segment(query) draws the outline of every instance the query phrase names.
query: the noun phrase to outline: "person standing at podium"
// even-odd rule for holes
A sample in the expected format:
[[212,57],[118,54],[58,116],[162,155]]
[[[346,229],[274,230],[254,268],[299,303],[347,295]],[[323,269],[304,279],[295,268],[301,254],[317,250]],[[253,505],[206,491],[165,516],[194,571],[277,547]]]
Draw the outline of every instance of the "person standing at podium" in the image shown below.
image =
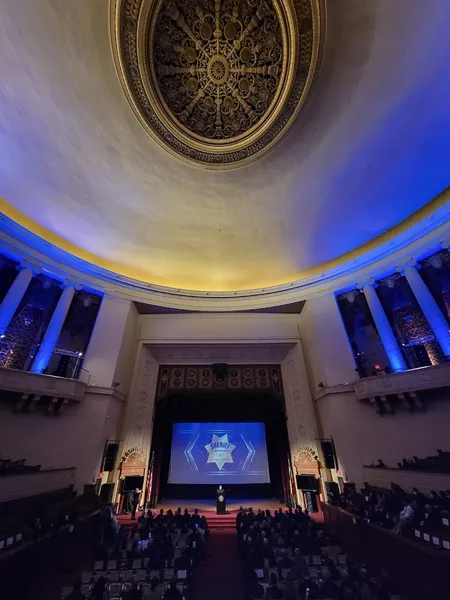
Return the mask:
[[219,485],[216,494],[217,501],[216,506],[216,514],[226,514],[226,494],[224,489],[222,485]]
[[138,487],[130,494],[131,496],[131,519],[134,520],[136,519],[136,512],[139,507],[139,506],[141,491]]

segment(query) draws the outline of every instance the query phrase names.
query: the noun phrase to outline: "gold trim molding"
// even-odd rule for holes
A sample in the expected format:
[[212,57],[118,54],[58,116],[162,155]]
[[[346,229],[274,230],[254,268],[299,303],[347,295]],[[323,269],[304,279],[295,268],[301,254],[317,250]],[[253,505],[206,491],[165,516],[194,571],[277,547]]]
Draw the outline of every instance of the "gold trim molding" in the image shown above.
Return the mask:
[[230,169],[246,165],[260,158],[276,145],[292,124],[307,98],[318,67],[323,37],[324,17],[320,0],[199,0],[193,4],[190,0],[110,0],[110,21],[112,50],[120,83],[130,105],[140,122],[157,143],[172,154],[188,163],[210,169]]
[[[324,275],[334,269],[342,268],[346,265],[352,265],[367,253],[373,252],[387,244],[394,244],[396,239],[406,236],[410,230],[422,224],[424,230],[428,231],[438,213],[447,215],[450,210],[450,186],[417,211],[393,227],[362,245],[331,260],[326,261],[308,269],[294,273],[290,279],[270,282],[262,291],[250,282],[247,288],[215,290],[211,289],[180,288],[178,281],[169,282],[172,286],[163,284],[155,278],[151,278],[145,270],[100,256],[82,248],[33,220],[4,199],[0,197],[0,213],[26,231],[54,247],[55,251],[61,251],[120,279],[127,278],[146,286],[151,286],[153,292],[170,294],[175,293],[191,297],[210,295],[210,300],[216,294],[220,297],[224,295],[232,298],[251,296],[260,291],[273,296],[288,290],[295,289],[295,285],[309,279],[318,278],[318,282],[311,284],[315,287]],[[28,250],[34,246],[27,241],[27,251],[22,246],[22,257],[35,256]],[[333,289],[341,289],[340,276],[332,284]],[[400,253],[402,246],[401,242],[394,254]],[[66,261],[59,258],[63,269]],[[307,294],[303,293],[298,298],[305,298]],[[448,229],[444,237],[448,237]],[[379,260],[374,257],[373,262]],[[273,306],[270,302],[266,306]]]

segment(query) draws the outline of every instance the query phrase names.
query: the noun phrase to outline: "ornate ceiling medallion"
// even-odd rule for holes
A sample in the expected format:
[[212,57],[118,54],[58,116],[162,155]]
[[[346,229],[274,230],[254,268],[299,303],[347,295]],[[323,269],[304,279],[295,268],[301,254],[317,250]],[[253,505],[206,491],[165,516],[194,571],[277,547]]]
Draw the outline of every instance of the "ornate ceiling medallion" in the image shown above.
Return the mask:
[[257,160],[276,143],[289,127],[303,104],[313,80],[319,57],[321,30],[320,0],[179,0],[111,0],[112,32],[113,47],[120,80],[131,106],[145,127],[158,143],[183,160],[212,169],[234,168]]

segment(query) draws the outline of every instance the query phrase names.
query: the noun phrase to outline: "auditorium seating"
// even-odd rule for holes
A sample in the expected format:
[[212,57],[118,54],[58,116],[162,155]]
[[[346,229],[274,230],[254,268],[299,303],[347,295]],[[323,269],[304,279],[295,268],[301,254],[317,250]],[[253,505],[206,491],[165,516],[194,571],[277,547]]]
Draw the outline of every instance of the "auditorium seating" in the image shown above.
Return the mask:
[[[206,554],[202,546],[207,542],[208,534],[206,521],[200,521],[200,515],[188,515],[182,512],[174,514],[180,516],[180,521],[175,524],[175,517],[170,510],[165,516],[160,512],[159,516],[149,518],[143,513],[135,525],[119,526],[109,507],[105,507],[101,514],[102,524],[102,538],[97,559],[90,570],[81,572],[81,591],[87,599],[98,581],[103,584],[110,599],[124,598],[134,584],[139,590],[144,591],[153,584],[162,596],[167,588],[174,583],[185,599],[188,594],[193,573],[197,565],[204,560]],[[172,551],[166,549],[164,539],[170,531],[177,541]],[[61,598],[68,596],[74,587],[64,587],[61,593]],[[183,525],[174,534],[182,518]],[[195,527],[195,522],[199,523],[199,527]],[[164,546],[163,554],[159,553]]]
[[424,458],[419,458],[415,456],[411,459],[403,458],[401,462],[397,463],[399,469],[417,470],[418,471],[434,473],[443,473],[450,474],[450,452],[444,451],[437,449],[437,455]]
[[72,487],[66,487],[49,493],[33,495],[15,500],[0,503],[0,557],[12,550],[17,550],[18,546],[36,542],[43,538],[50,536],[64,528],[69,528],[78,518],[95,511],[98,507],[98,499],[94,496],[77,496]]
[[393,482],[390,488],[375,487],[366,483],[360,494],[350,488],[346,494],[336,496],[331,495],[328,501],[366,520],[421,542],[433,545],[445,550],[450,550],[450,493],[443,491],[427,494],[416,488],[410,493]]
[[17,475],[29,472],[35,472],[40,471],[41,465],[36,465],[32,466],[26,464],[26,459],[12,460],[10,459],[0,458],[0,477],[4,476],[8,476]]
[[299,510],[291,511],[259,511],[255,514],[251,509],[247,511],[240,510],[236,521],[241,555],[243,559],[247,597],[253,600],[260,598],[283,598],[287,597],[295,599],[312,598],[326,599],[331,598],[378,598],[381,591],[385,592],[384,598],[395,598],[398,591],[394,583],[387,580],[380,570],[373,567],[352,562],[342,550],[341,540],[329,534],[326,527],[315,523],[304,513]]
[[361,561],[378,564],[387,569],[401,582],[402,592],[402,599],[444,600],[448,598],[448,590],[450,567],[450,553],[432,544],[420,544],[409,538],[384,528],[357,515],[330,504],[323,504],[325,521],[329,530],[344,539],[347,552],[353,556],[359,556]]
[[[402,470],[412,470],[431,473],[437,473],[450,474],[450,452],[438,449],[436,455],[422,458],[415,456],[408,458],[404,458],[396,464],[395,468]],[[367,467],[382,468],[392,468],[392,466],[384,463],[382,459],[378,459],[376,462],[365,466]]]

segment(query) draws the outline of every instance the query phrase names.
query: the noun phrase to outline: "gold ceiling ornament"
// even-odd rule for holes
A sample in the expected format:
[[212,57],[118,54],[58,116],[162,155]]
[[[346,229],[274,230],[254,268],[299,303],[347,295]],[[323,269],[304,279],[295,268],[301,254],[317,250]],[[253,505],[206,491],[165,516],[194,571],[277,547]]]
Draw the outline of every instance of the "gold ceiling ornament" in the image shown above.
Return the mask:
[[174,155],[190,163],[212,169],[230,169],[250,163],[267,153],[278,141],[292,123],[302,106],[311,87],[319,60],[323,23],[319,0],[111,0],[111,27],[114,55],[120,80],[128,100],[139,119],[155,140]]

